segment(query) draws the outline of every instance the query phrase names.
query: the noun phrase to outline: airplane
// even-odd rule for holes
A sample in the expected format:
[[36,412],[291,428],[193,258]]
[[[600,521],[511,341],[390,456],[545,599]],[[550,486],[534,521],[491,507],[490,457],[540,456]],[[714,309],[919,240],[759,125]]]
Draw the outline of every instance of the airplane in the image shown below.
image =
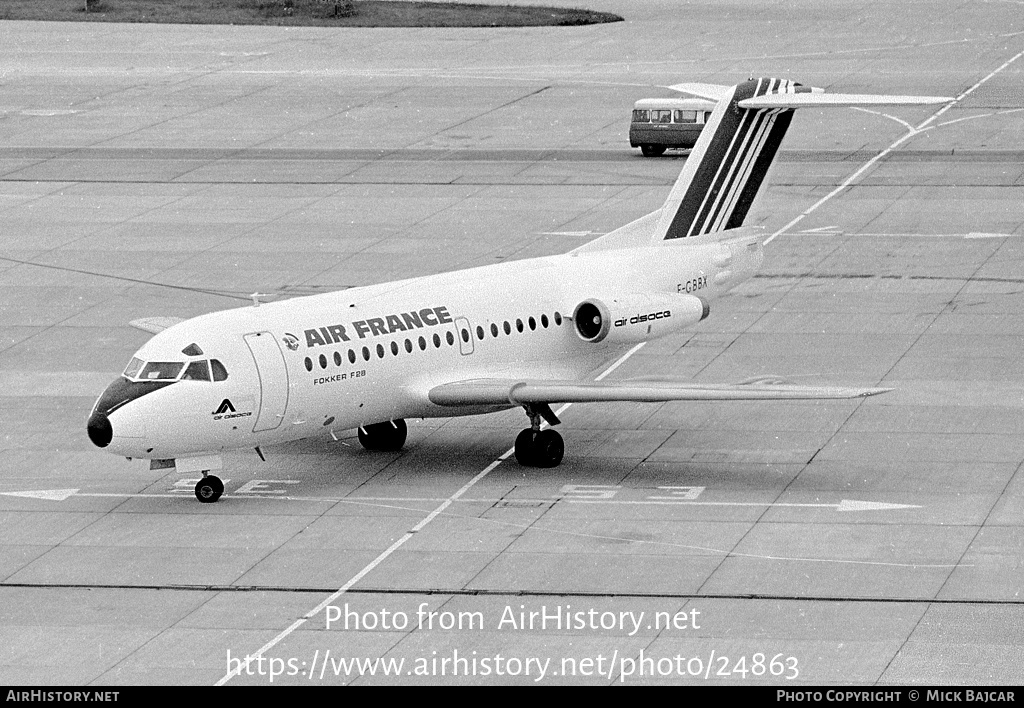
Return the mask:
[[887,388],[802,386],[766,379],[713,385],[678,379],[594,380],[595,374],[633,346],[692,327],[708,317],[713,302],[755,274],[763,263],[763,228],[742,225],[797,108],[939,104],[952,98],[832,94],[787,80],[760,77],[732,86],[681,84],[671,88],[717,101],[713,111],[662,208],[564,254],[502,263],[274,302],[210,313],[189,319],[149,318],[130,323],[153,334],[98,399],[87,420],[87,435],[95,445],[117,455],[151,460],[151,469],[175,468],[179,473],[203,473],[194,490],[201,503],[217,502],[225,486],[212,472],[222,469],[221,452],[252,447],[263,460],[263,446],[356,428],[361,445],[370,450],[397,451],[408,436],[405,419],[472,415],[523,407],[530,424],[515,437],[514,456],[524,466],[547,468],[561,463],[565,444],[552,426],[560,424],[551,404],[614,401],[655,402],[858,398],[883,393]]

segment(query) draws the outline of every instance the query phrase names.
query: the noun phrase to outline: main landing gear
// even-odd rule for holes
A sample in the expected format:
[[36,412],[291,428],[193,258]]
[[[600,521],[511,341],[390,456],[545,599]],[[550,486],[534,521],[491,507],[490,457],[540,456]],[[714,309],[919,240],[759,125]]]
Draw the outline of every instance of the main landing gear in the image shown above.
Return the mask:
[[531,427],[521,431],[515,442],[514,452],[516,459],[521,465],[544,468],[556,467],[562,460],[564,453],[564,443],[559,433],[552,429],[540,430],[541,420],[545,420],[552,426],[560,422],[548,404],[529,404],[524,407],[531,423]]
[[365,449],[373,451],[399,451],[403,446],[407,437],[407,426],[404,418],[360,427],[358,431],[358,440]]
[[195,494],[198,500],[203,503],[212,503],[217,501],[224,492],[224,486],[222,481],[217,477],[213,475],[209,475],[208,471],[203,471],[203,478],[195,485]]

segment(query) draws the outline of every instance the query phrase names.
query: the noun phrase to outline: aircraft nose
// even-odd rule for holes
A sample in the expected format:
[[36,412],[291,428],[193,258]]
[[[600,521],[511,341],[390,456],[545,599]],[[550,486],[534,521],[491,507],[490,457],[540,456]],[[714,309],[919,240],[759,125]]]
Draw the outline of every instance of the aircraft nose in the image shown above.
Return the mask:
[[87,423],[87,431],[89,439],[98,447],[103,448],[109,445],[113,437],[113,433],[112,426],[107,415],[97,410],[92,413]]

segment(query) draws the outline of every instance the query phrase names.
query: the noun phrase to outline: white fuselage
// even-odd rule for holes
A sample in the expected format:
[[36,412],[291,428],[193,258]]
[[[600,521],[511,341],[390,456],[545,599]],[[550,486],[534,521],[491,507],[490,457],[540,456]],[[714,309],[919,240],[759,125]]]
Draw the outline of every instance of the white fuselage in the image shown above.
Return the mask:
[[[500,264],[208,314],[177,324],[154,336],[134,355],[143,362],[185,362],[217,359],[228,372],[224,380],[174,380],[140,394],[109,413],[110,451],[127,457],[174,458],[216,453],[222,450],[267,445],[399,418],[451,416],[488,412],[509,406],[438,406],[426,396],[432,387],[457,381],[500,378],[580,380],[589,376],[627,347],[673,330],[621,319],[620,335],[594,344],[579,337],[571,318],[576,307],[585,298],[688,294],[710,302],[755,273],[763,257],[760,240],[748,234],[729,239],[664,241],[652,246],[575,253]],[[191,357],[182,352],[194,343],[202,353]]]

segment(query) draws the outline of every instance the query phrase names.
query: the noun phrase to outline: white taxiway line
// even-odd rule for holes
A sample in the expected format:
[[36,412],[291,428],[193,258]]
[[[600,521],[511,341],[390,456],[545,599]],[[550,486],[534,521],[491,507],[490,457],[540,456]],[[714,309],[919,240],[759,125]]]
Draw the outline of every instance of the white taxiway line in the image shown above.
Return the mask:
[[[544,498],[462,498],[462,494],[476,482],[476,478],[449,498],[429,497],[314,497],[292,496],[276,492],[262,492],[223,494],[222,499],[254,499],[376,506],[391,505],[395,508],[412,509],[393,505],[405,504],[442,503],[418,528],[411,529],[412,534],[453,503],[524,505],[566,504],[617,505],[764,507],[832,508],[841,511],[871,511],[922,508],[918,505],[843,499],[835,503],[754,502],[698,501],[667,496],[651,496],[642,500],[584,499],[555,496]],[[31,498],[52,501],[63,501],[71,497],[126,498],[154,498],[179,499],[192,503],[190,490],[174,493],[99,493],[81,492],[76,489],[57,489],[17,492],[0,492],[0,496]],[[501,456],[477,477],[483,476],[493,470],[496,465],[508,457],[512,449]]]
[[831,192],[815,203],[765,240],[764,245],[768,244],[777,237],[787,231],[821,206],[843,191],[866,171],[881,159],[889,154],[906,141],[926,130],[931,130],[928,126],[961,101],[1022,56],[1024,56],[1024,51],[1021,51],[939,109],[931,116],[915,128],[911,129],[885,149],[866,163]]
[[[337,599],[385,560],[399,548],[457,501],[478,482],[514,453],[514,448],[510,448],[436,508],[420,522],[395,542],[331,595],[264,645],[254,654],[246,656],[246,661],[238,664],[237,668],[225,674],[215,685],[220,687],[242,672],[243,665],[248,665],[248,660],[258,658],[275,646]],[[595,380],[600,381],[609,375],[645,344],[640,343],[629,350],[599,375]],[[559,414],[568,408],[571,404],[564,404],[555,413]]]

